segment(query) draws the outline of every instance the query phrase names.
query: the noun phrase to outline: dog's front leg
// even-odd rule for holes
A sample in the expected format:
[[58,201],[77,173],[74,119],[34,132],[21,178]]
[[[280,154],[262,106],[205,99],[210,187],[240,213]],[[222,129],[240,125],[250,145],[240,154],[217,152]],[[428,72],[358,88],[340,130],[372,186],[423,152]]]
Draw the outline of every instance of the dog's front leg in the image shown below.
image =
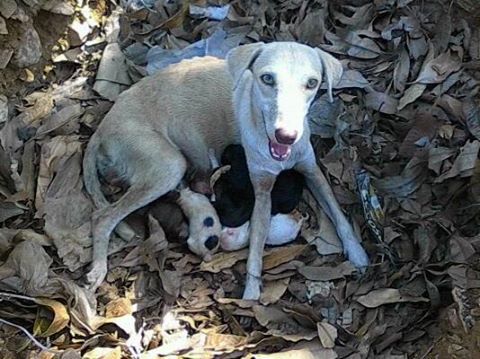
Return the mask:
[[369,259],[350,223],[343,212],[335,197],[331,187],[323,173],[314,160],[310,159],[300,163],[295,167],[298,171],[304,174],[306,181],[308,187],[317,201],[321,206],[334,225],[344,248],[344,252],[348,259],[358,268],[364,269],[369,263]]
[[262,281],[261,277],[263,264],[263,254],[265,243],[269,230],[271,214],[271,193],[276,177],[268,173],[260,175],[251,174],[252,182],[254,188],[255,198],[255,203],[251,219],[251,223],[249,237],[250,241],[248,258],[247,263],[247,271],[246,282],[243,299],[256,300],[260,299]]

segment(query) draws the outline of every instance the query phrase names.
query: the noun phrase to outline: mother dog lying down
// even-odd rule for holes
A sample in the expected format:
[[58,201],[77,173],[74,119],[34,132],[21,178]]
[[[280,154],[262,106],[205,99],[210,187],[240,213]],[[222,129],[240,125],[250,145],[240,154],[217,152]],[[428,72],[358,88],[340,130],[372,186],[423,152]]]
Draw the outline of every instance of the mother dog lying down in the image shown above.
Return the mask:
[[[305,176],[307,185],[335,226],[344,248],[344,253],[353,264],[360,268],[368,266],[368,257],[334,196],[330,186],[317,164],[310,141],[310,133],[306,116],[310,105],[322,81],[326,82],[329,97],[332,101],[332,87],[341,79],[342,69],[340,62],[327,53],[301,44],[289,42],[276,42],[268,44],[258,43],[240,46],[230,51],[226,60],[209,57],[197,58],[179,63],[142,80],[123,93],[101,123],[89,142],[84,159],[84,184],[98,207],[92,216],[93,238],[93,263],[87,278],[93,289],[100,285],[107,273],[107,251],[110,233],[127,215],[177,187],[186,172],[187,164],[199,172],[207,173],[210,167],[208,149],[212,148],[218,156],[228,144],[242,144],[245,150],[248,167],[255,194],[255,201],[250,230],[250,241],[244,299],[259,299],[261,290],[262,255],[270,221],[271,201],[270,193],[277,175],[282,170],[294,168]],[[116,203],[108,203],[101,191],[98,176],[114,177],[130,187]]]

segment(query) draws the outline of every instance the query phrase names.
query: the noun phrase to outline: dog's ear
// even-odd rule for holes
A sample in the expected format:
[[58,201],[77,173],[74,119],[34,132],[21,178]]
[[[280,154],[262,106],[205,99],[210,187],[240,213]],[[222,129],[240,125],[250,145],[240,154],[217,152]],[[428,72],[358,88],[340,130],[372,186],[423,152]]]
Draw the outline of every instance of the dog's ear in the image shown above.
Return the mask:
[[334,57],[328,53],[320,49],[316,48],[318,55],[323,66],[323,74],[324,80],[327,85],[327,89],[330,102],[333,102],[332,88],[339,83],[342,76],[343,70],[342,63]]
[[227,53],[226,59],[229,71],[233,79],[234,87],[236,87],[238,82],[242,77],[243,73],[250,68],[255,60],[260,54],[265,44],[262,42],[255,43],[244,45],[234,48]]

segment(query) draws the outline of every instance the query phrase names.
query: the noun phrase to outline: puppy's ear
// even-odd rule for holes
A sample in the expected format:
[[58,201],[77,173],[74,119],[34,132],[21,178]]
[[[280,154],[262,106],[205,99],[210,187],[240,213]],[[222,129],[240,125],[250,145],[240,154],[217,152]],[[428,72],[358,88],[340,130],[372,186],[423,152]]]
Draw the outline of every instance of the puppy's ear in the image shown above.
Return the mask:
[[260,54],[265,44],[263,42],[255,43],[244,45],[234,48],[227,53],[226,59],[229,71],[233,79],[234,87],[236,87],[239,81],[242,77],[244,72],[250,68],[256,59]]
[[337,85],[342,77],[343,69],[342,65],[339,60],[338,60],[328,53],[320,49],[316,48],[318,55],[323,66],[323,79],[327,85],[327,89],[330,102],[333,102],[333,98],[332,91],[333,86]]

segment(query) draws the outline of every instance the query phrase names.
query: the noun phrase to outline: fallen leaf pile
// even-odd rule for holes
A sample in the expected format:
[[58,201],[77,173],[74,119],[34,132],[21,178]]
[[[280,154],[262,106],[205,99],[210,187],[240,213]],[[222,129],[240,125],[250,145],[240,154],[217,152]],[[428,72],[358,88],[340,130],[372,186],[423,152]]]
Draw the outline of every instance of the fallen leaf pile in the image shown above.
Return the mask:
[[[338,358],[422,358],[442,352],[449,358],[472,358],[480,350],[478,340],[464,340],[460,337],[479,334],[480,229],[480,21],[474,13],[480,9],[473,1],[352,0],[332,1],[183,1],[123,0],[117,8],[110,1],[69,1],[70,25],[52,53],[51,63],[41,75],[45,81],[32,82],[22,96],[0,97],[0,358],[30,357],[49,358]],[[223,58],[229,49],[245,42],[297,41],[322,48],[342,60],[344,76],[335,89],[335,101],[331,104],[321,89],[309,113],[315,151],[337,197],[361,237],[373,264],[363,276],[344,258],[335,229],[307,191],[299,209],[309,216],[297,241],[289,245],[266,249],[264,254],[263,293],[259,302],[242,301],[247,250],[218,253],[207,263],[188,252],[186,245],[167,238],[156,218],[140,212],[128,219],[137,236],[118,230],[111,240],[108,277],[95,295],[84,288],[84,278],[91,256],[90,219],[93,205],[83,189],[81,161],[86,142],[120,93],[143,77],[187,57],[211,55]],[[32,1],[41,5],[42,12],[63,8],[58,1]],[[10,6],[17,1],[9,0],[0,4],[1,21]],[[454,329],[450,336],[441,331],[447,322]]]

